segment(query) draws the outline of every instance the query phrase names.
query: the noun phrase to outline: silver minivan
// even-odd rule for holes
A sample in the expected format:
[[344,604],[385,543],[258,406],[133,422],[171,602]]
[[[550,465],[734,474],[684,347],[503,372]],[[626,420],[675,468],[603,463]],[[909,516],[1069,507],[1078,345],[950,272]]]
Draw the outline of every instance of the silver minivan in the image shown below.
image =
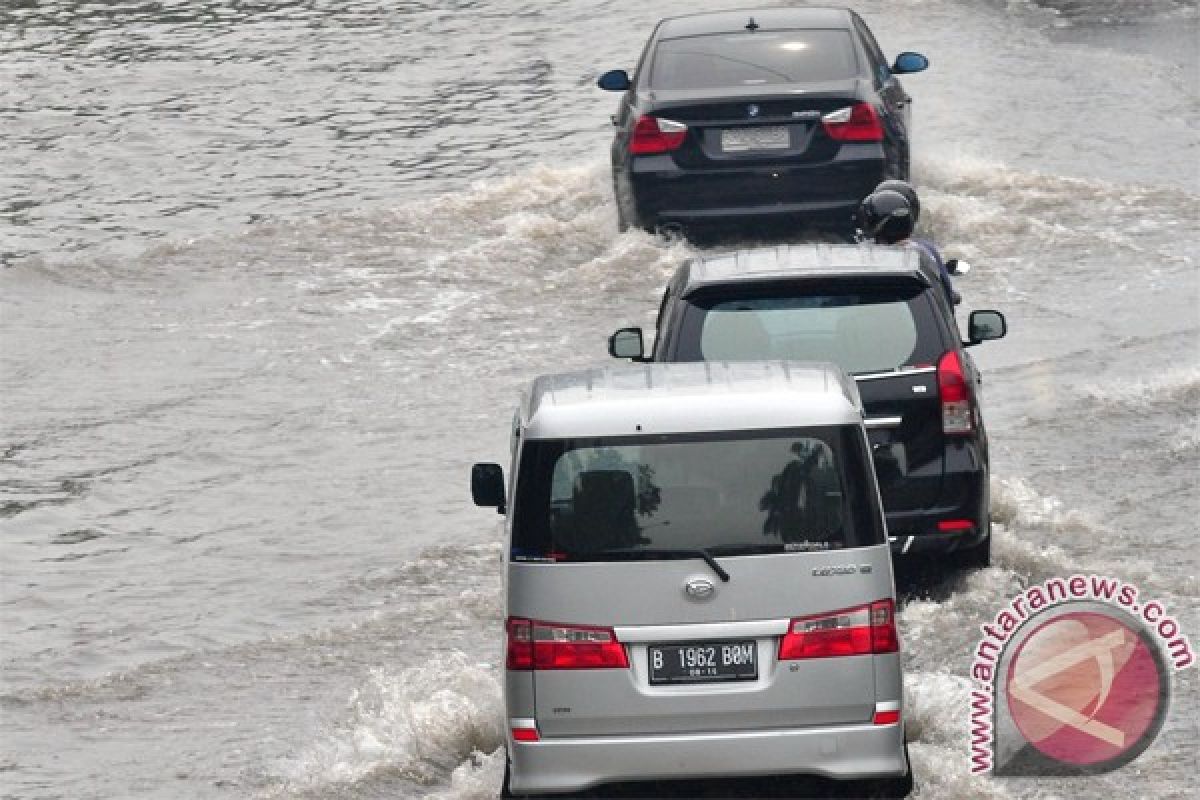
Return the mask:
[[904,741],[901,670],[890,553],[857,387],[834,365],[779,362],[706,363],[623,366],[539,377],[524,396],[514,423],[512,469],[507,488],[499,465],[476,464],[471,474],[474,501],[506,512],[505,591],[505,696],[508,755],[505,796],[564,793],[613,782],[797,774],[861,781],[862,793],[904,795],[913,786]]

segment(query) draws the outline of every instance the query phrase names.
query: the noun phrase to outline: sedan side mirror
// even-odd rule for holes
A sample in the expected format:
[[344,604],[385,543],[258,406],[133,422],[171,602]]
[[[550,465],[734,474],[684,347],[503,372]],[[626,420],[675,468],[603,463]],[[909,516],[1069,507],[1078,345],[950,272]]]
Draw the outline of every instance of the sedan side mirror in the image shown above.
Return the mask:
[[504,514],[506,510],[504,481],[502,468],[496,463],[477,463],[472,466],[471,477],[471,485],[472,497],[475,505],[483,507],[495,507],[500,514]]
[[616,69],[606,72],[597,79],[597,86],[603,90],[612,91],[625,91],[629,89],[631,85],[629,77],[625,70]]
[[907,51],[898,54],[891,69],[893,73],[900,74],[906,74],[920,72],[928,68],[929,62],[927,58],[921,54],[914,52]]
[[1005,317],[1001,312],[992,310],[978,310],[972,312],[969,317],[968,332],[969,340],[968,344],[973,345],[988,340],[1001,338],[1006,335],[1007,329]]
[[644,358],[643,334],[640,327],[621,328],[610,336],[608,342],[608,352],[613,357],[638,361]]

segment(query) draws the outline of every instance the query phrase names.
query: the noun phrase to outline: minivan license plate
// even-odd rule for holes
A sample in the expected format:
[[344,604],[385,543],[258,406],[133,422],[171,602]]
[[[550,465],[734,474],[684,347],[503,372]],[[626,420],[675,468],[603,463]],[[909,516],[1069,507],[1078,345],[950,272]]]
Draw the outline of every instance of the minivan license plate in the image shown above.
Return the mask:
[[790,145],[789,132],[787,126],[770,126],[768,127],[749,127],[722,129],[720,135],[720,144],[722,152],[741,152],[757,150],[774,150],[787,149]]
[[649,646],[648,653],[650,672],[651,685],[726,681],[753,680],[757,678],[757,661],[756,644],[754,640],[729,641]]

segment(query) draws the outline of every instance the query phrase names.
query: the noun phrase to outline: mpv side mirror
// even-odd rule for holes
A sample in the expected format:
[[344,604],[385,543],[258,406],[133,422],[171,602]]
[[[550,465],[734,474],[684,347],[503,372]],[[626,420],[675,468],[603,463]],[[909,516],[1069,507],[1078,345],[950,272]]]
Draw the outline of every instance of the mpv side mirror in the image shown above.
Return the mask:
[[597,86],[603,90],[612,91],[625,91],[629,89],[631,84],[629,77],[625,70],[616,69],[606,72],[597,79]]
[[892,72],[898,74],[906,74],[919,72],[928,68],[929,62],[927,58],[921,54],[915,52],[907,51],[898,54],[891,69]]
[[970,263],[963,259],[954,258],[946,261],[945,265],[949,274],[956,276],[963,276],[969,273],[972,269]]
[[898,443],[893,443],[889,445],[877,444],[872,448],[872,459],[878,482],[882,485],[890,484],[904,477],[907,473],[907,460],[903,445]]
[[634,327],[620,329],[610,336],[608,342],[608,351],[611,356],[625,359],[642,360],[644,356],[643,334],[641,328]]
[[970,313],[968,329],[969,344],[973,345],[988,340],[1001,338],[1006,335],[1007,329],[1005,317],[1001,312],[992,310],[977,310]]
[[499,513],[504,514],[506,510],[503,471],[499,465],[494,463],[477,463],[472,466],[471,477],[471,488],[473,501],[477,506],[486,507],[495,507]]

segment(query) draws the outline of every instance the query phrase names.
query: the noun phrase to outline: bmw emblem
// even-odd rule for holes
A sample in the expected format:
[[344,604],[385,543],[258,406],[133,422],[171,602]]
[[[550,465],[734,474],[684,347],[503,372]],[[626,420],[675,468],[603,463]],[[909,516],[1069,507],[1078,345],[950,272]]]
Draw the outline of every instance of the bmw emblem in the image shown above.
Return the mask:
[[747,112],[748,116],[752,118],[759,116],[760,112],[760,107],[756,104],[749,104],[747,107]]

